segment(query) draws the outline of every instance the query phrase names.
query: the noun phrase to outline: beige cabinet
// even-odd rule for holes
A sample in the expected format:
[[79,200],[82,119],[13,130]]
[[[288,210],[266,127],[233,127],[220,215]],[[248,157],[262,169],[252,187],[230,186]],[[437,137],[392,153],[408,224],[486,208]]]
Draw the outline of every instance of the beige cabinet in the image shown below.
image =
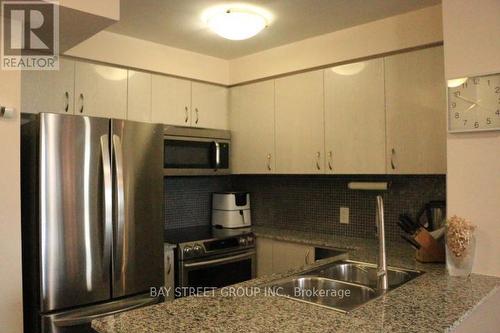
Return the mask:
[[21,112],[34,113],[46,112],[74,114],[74,91],[75,69],[75,61],[63,58],[60,58],[60,66],[59,70],[51,71],[22,71],[21,77],[22,83],[21,108]]
[[284,273],[288,271],[293,269],[297,269],[314,261],[314,247],[309,246],[301,244],[288,242],[278,241],[273,242],[273,273]]
[[275,80],[276,126],[276,167],[277,173],[292,174],[309,174],[324,173],[324,109],[323,86],[323,71],[319,70],[280,78]]
[[299,268],[314,262],[315,251],[314,247],[302,244],[290,242],[281,241],[258,237],[256,245],[257,249],[257,275],[258,277],[276,273],[284,273],[291,270]]
[[152,123],[159,123],[182,126],[191,126],[191,81],[160,75],[152,75]]
[[151,97],[152,93],[151,88],[152,75],[148,73],[131,70],[128,70],[128,77],[127,110],[127,119],[130,120],[144,122],[151,122]]
[[274,80],[270,80],[257,83],[235,87],[230,90],[230,112],[229,116],[232,139],[231,159],[232,165],[232,172],[238,174],[260,174],[273,173],[275,170],[275,143],[274,94]]
[[191,126],[205,128],[228,129],[228,90],[226,87],[196,82],[192,82],[192,95]]
[[127,111],[127,70],[114,67],[83,62],[76,62],[75,71],[75,114],[120,119],[126,119]]
[[384,69],[383,58],[329,68],[324,70],[325,88],[325,138],[326,172],[334,174],[384,174],[386,170],[385,143],[385,111],[384,88]]
[[385,57],[386,112],[387,130],[387,167],[388,173],[399,174],[446,174],[446,97],[444,73],[443,49],[441,46]]
[[273,245],[274,241],[272,239],[257,237],[256,242],[257,264],[257,277],[269,275],[273,273]]

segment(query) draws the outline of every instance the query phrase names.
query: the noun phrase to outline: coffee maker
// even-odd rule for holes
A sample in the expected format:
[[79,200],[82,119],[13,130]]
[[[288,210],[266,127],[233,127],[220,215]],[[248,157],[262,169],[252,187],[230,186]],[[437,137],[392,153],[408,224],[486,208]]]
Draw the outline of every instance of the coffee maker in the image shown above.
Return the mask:
[[219,192],[212,194],[212,225],[216,227],[229,228],[242,228],[251,226],[250,201],[250,194],[247,192]]

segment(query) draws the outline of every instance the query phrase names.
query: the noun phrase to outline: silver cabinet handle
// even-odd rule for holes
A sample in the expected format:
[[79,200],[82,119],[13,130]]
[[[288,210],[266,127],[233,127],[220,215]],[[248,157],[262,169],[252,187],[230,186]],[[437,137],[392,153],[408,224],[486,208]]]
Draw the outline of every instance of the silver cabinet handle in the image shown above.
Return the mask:
[[[113,133],[113,142],[116,178],[116,203],[117,201],[116,210],[117,211],[116,218],[116,249],[117,267],[119,270],[119,275],[124,274],[125,266],[127,262],[127,258],[124,258],[124,248],[125,216],[125,205],[124,182],[123,157],[121,140],[119,136]],[[122,279],[122,277],[117,277],[117,279]]]
[[220,165],[220,144],[216,141],[214,141],[215,149],[215,162],[214,171],[217,171],[219,169]]
[[317,155],[316,164],[317,170],[321,170],[320,159],[321,155],[320,152],[316,152],[318,153],[315,155]]
[[187,123],[189,119],[188,107],[186,105],[185,107],[185,123]]
[[111,263],[110,255],[111,257],[112,237],[112,225],[113,221],[112,201],[112,184],[111,165],[109,147],[109,139],[108,135],[101,135],[101,150],[102,158],[103,184],[104,196],[103,200],[104,210],[104,224],[103,261],[106,265]]
[[392,170],[395,170],[396,168],[394,160],[396,153],[395,149],[393,148],[392,147],[391,154],[391,159],[390,161]]
[[65,97],[65,109],[64,107],[65,112],[68,112],[69,108],[69,93],[66,91],[64,95]]
[[329,170],[333,170],[333,152],[331,151],[330,150],[328,154],[329,158],[328,163]]
[[199,112],[198,108],[195,108],[196,117],[195,124],[198,124],[199,120]]
[[271,156],[270,152],[267,156],[267,168],[270,172],[272,170],[271,163],[272,154]]
[[80,113],[83,113],[84,109],[84,96],[82,92],[79,97],[80,97],[81,103]]

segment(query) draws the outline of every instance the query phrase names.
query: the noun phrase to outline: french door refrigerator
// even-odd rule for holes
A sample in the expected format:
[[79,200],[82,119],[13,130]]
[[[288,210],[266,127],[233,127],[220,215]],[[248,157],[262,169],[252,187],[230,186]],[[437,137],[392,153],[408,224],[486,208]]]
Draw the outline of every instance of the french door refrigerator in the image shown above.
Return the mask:
[[149,297],[149,288],[163,286],[163,127],[159,125],[120,120],[47,113],[35,115],[23,114],[21,130],[23,273],[25,332],[90,332],[90,320],[98,317],[158,302],[158,298]]

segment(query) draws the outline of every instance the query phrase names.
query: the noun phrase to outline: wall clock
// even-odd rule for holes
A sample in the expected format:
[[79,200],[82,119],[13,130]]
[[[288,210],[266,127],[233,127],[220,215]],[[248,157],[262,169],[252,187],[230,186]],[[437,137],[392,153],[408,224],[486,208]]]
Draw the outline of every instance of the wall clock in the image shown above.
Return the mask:
[[500,74],[495,74],[461,79],[451,80],[448,81],[448,128],[449,132],[459,132],[482,131],[500,130]]

